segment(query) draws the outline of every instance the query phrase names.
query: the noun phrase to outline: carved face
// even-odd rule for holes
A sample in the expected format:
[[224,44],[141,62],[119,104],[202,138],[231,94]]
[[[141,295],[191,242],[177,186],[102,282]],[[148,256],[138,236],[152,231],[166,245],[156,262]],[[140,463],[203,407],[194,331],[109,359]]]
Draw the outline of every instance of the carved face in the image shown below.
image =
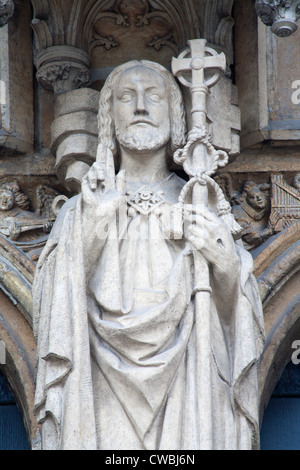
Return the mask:
[[144,66],[135,66],[121,74],[119,82],[116,87],[114,95],[114,116],[116,136],[118,141],[122,146],[131,150],[142,151],[153,150],[158,149],[166,145],[170,138],[171,131],[169,114],[168,91],[163,77],[156,71]]
[[14,206],[14,196],[12,192],[7,190],[1,190],[0,193],[0,210],[5,211],[11,210]]
[[247,193],[246,200],[249,205],[255,209],[263,209],[265,208],[267,203],[264,194],[259,190],[261,189],[255,187],[250,189]]

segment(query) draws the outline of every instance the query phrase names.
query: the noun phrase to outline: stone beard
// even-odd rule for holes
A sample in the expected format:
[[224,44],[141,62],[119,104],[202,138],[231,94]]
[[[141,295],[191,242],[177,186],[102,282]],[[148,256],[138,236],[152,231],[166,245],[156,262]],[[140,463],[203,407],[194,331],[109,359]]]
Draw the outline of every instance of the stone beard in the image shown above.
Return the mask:
[[118,143],[129,150],[140,151],[157,150],[166,145],[170,138],[170,126],[167,121],[161,130],[160,128],[160,133],[147,130],[143,129],[139,129],[138,132],[133,133],[129,132],[125,134],[119,131],[117,127],[115,128],[116,136]]
[[[180,91],[172,76],[159,64],[143,61],[125,64],[112,72],[101,93],[99,109],[99,143],[97,160],[83,180],[82,193],[69,200],[62,208],[37,266],[33,290],[34,330],[38,343],[38,359],[35,412],[42,429],[42,449],[160,450],[241,449],[259,448],[259,431],[256,364],[262,350],[264,337],[262,310],[256,282],[252,273],[252,258],[234,239],[214,210],[214,202],[210,201],[209,209],[187,206],[181,216],[179,235],[171,229],[179,197],[185,182],[167,168],[167,147],[184,147],[184,124]],[[194,254],[199,249],[210,267],[211,300],[209,305],[211,318],[210,334],[211,342],[209,352],[211,373],[209,378],[200,381],[202,371],[199,365],[199,332],[196,328],[195,290],[202,282],[193,278]],[[199,425],[199,382],[207,386],[213,403],[212,413],[206,424],[212,432],[209,441]],[[115,127],[120,155],[120,171],[115,177],[114,156],[117,148],[113,133]]]

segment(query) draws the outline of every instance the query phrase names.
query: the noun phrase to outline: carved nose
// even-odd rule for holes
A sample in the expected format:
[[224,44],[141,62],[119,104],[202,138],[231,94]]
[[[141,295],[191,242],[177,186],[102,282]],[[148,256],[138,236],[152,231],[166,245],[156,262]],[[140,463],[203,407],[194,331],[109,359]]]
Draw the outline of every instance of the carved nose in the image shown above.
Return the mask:
[[149,113],[147,109],[144,97],[142,94],[138,94],[137,97],[135,114],[140,115],[148,115]]

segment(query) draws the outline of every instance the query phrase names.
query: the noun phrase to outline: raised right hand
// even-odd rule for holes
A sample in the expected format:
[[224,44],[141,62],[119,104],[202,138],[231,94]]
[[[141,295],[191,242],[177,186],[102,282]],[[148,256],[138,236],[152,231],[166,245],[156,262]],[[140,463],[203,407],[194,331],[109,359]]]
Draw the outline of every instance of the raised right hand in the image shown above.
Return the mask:
[[115,174],[113,156],[111,151],[107,148],[99,144],[97,154],[97,161],[93,164],[88,172],[84,177],[82,183],[83,202],[97,211],[101,208],[109,213],[115,213],[121,203],[124,202],[125,196],[125,171],[120,171],[116,178]]

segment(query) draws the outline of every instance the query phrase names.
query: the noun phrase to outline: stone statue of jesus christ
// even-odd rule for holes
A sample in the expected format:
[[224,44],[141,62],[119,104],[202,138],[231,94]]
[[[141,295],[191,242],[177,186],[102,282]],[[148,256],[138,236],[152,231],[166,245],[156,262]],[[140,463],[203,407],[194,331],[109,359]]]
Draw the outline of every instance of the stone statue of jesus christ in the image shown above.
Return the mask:
[[108,78],[101,92],[99,107],[99,142],[97,160],[83,180],[81,193],[68,201],[62,208],[37,266],[34,287],[34,326],[38,344],[38,361],[35,412],[42,429],[42,449],[163,450],[193,450],[206,448],[199,424],[199,354],[195,324],[193,250],[200,250],[209,265],[211,293],[210,313],[211,317],[210,377],[207,385],[210,389],[213,406],[209,424],[212,436],[209,449],[250,449],[259,447],[259,437],[256,364],[262,350],[264,332],[261,304],[252,270],[252,257],[234,239],[229,230],[213,209],[187,205],[179,216],[178,198],[186,182],[170,171],[168,164],[175,150],[185,145],[185,115],[181,92],[172,75],[160,65],[146,61],[134,61],[116,68]]

